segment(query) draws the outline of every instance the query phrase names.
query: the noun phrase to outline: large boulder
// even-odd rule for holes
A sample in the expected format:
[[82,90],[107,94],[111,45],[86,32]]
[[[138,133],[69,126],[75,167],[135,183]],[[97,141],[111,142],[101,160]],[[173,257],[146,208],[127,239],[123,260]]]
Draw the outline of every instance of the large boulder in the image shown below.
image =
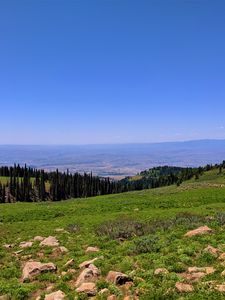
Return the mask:
[[46,238],[39,244],[42,246],[56,247],[59,246],[59,241],[55,238],[57,237],[50,236]]
[[126,283],[127,282],[132,281],[132,279],[130,279],[127,275],[120,272],[112,271],[110,271],[107,276],[106,279],[107,281],[118,285],[122,285]]
[[65,299],[65,297],[66,295],[60,290],[57,291],[50,294],[46,295],[44,299],[47,300],[61,300]]
[[56,266],[52,263],[42,263],[34,261],[30,261],[26,263],[23,269],[22,276],[22,280],[24,281],[28,279],[30,279],[44,272],[51,271],[49,272],[53,272],[57,270]]
[[95,283],[91,282],[86,282],[88,283],[82,283],[76,290],[77,293],[85,293],[89,296],[94,296],[96,293],[97,292]]
[[212,233],[213,230],[207,226],[202,226],[194,230],[188,231],[184,236],[188,237],[192,237],[193,236],[207,234]]

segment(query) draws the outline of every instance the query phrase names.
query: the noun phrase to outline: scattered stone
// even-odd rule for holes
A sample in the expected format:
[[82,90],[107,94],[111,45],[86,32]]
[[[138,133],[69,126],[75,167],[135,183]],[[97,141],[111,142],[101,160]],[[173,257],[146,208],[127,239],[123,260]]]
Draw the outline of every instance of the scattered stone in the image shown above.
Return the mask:
[[81,286],[76,289],[76,292],[81,293],[85,293],[89,296],[92,296],[96,295],[96,287],[95,283],[91,282],[86,282],[88,283],[82,283]]
[[75,286],[78,287],[82,284],[84,283],[91,282],[95,282],[100,274],[100,272],[98,268],[92,264],[87,268],[86,268],[81,272],[76,281]]
[[223,253],[219,256],[219,260],[225,260],[225,253]]
[[45,238],[41,236],[35,236],[33,240],[36,241],[40,242],[44,240]]
[[57,237],[50,236],[46,238],[39,244],[42,246],[56,247],[59,246],[59,241],[55,238]]
[[109,289],[105,288],[99,291],[99,295],[106,295],[110,293]]
[[30,255],[25,255],[21,256],[21,260],[25,260],[23,261],[27,260],[26,261],[32,258],[32,257],[31,253]]
[[168,274],[169,273],[167,269],[165,268],[159,268],[154,271],[154,275],[164,274]]
[[107,300],[116,300],[116,295],[111,295],[107,297]]
[[49,285],[46,289],[46,291],[50,292],[51,291],[54,289],[54,285]]
[[106,279],[108,281],[118,285],[122,285],[126,283],[127,282],[132,281],[132,279],[130,279],[127,275],[120,272],[110,271],[107,276]]
[[221,271],[221,276],[225,276],[225,269],[222,273]]
[[203,251],[207,253],[209,253],[215,257],[218,257],[220,252],[221,252],[219,249],[215,248],[210,245],[208,245]]
[[19,250],[13,253],[16,255],[18,255],[22,253],[24,251],[22,250],[23,249]]
[[63,276],[64,276],[68,273],[64,271],[60,274]]
[[75,274],[76,272],[76,270],[74,269],[68,269],[67,273],[71,274]]
[[56,271],[57,268],[56,267],[53,263],[42,263],[34,261],[30,261],[26,263],[23,269],[22,280],[25,281],[25,280],[33,278],[33,277],[38,275],[44,272],[50,271],[52,272]]
[[0,296],[0,300],[10,300],[10,297],[9,296],[5,294],[6,295],[2,295]]
[[12,244],[4,244],[3,247],[7,249],[10,249],[14,247],[16,245]]
[[28,241],[30,242],[24,242],[26,241],[22,242],[19,244],[20,249],[21,248],[27,248],[32,247],[33,243],[33,242]]
[[60,246],[59,249],[61,252],[62,253],[68,253],[69,251],[66,247],[62,246]]
[[91,260],[87,261],[85,261],[79,265],[79,268],[86,268],[91,264],[92,264],[97,260],[102,258],[103,260],[103,257],[98,257],[100,258],[95,258]]
[[221,292],[225,292],[225,284],[220,284],[222,285],[218,285],[214,288],[218,291]]
[[72,266],[74,263],[74,259],[70,259],[72,260],[67,261],[65,265],[63,266],[67,267]]
[[193,292],[194,290],[194,289],[192,285],[179,282],[177,282],[175,286],[178,292],[182,293],[185,292],[183,293],[189,292]]
[[85,252],[88,253],[95,253],[100,251],[98,247],[88,247]]
[[57,291],[50,294],[46,295],[44,299],[47,300],[61,300],[65,299],[65,297],[66,295],[60,290]]
[[212,233],[213,230],[207,226],[202,226],[194,230],[189,231],[183,236],[190,237],[198,235],[202,235],[205,234]]
[[206,276],[206,273],[202,272],[197,272],[195,273],[181,273],[180,276],[185,279],[189,281],[194,282],[198,281],[202,278]]
[[215,271],[214,267],[189,267],[188,270],[189,273],[193,273],[202,272],[206,273],[207,275],[209,274],[213,274],[216,270]]

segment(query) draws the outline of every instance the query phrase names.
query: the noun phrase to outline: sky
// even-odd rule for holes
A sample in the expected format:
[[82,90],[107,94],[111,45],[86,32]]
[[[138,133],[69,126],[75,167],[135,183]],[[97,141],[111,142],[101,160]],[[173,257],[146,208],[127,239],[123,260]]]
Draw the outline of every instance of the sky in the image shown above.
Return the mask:
[[0,0],[0,144],[83,144],[157,142],[212,138],[225,139],[225,0],[219,0],[65,0]]

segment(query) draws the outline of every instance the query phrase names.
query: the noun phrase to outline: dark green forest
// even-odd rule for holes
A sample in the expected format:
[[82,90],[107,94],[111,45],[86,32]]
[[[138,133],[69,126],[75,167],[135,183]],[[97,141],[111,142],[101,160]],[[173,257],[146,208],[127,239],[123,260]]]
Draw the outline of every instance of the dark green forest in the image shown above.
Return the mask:
[[58,201],[73,198],[83,198],[101,195],[111,194],[144,189],[149,189],[176,184],[179,185],[184,181],[188,180],[194,177],[197,180],[204,172],[215,168],[219,168],[220,172],[225,168],[225,161],[219,165],[206,165],[205,167],[193,168],[186,168],[167,166],[156,167],[142,172],[135,177],[127,177],[118,181],[108,178],[103,178],[86,173],[82,174],[76,173],[72,175],[69,171],[60,173],[57,169],[55,172],[48,172],[25,166],[15,165],[10,167],[6,166],[0,167],[0,203],[28,202],[49,201]]

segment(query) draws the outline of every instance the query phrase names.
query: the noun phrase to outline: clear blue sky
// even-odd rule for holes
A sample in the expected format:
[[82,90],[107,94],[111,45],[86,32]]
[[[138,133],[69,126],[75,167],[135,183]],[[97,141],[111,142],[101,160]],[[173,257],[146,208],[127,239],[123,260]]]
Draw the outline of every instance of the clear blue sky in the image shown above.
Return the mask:
[[106,0],[102,1],[92,0],[53,0],[0,0],[0,144],[71,144],[145,142],[182,140],[208,138],[225,138],[225,0],[219,0]]

